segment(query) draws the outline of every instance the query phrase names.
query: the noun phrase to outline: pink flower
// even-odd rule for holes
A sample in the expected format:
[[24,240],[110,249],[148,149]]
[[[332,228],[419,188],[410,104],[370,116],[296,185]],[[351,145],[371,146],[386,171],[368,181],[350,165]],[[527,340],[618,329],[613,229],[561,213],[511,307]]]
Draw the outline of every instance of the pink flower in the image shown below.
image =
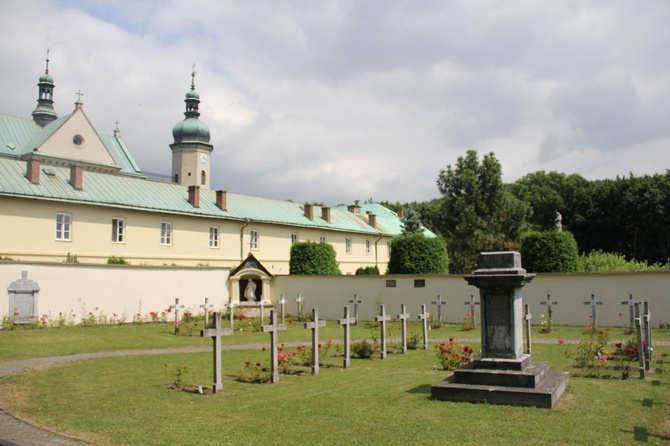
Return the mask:
[[327,339],[326,341],[326,345],[331,345],[333,343],[332,339]]
[[561,339],[557,342],[560,344],[565,344],[565,340],[563,339]]

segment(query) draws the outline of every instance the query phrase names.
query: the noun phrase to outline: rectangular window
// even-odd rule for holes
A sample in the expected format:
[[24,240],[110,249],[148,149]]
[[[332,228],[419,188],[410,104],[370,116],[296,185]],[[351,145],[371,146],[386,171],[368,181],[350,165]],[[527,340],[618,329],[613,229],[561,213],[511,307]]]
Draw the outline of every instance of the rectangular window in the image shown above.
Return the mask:
[[397,285],[396,280],[392,279],[387,279],[386,282],[386,287],[393,288],[395,288]]
[[125,243],[125,219],[121,218],[112,218],[112,243]]
[[72,222],[71,215],[66,213],[57,213],[56,232],[56,240],[69,241],[71,240],[71,236]]
[[352,242],[350,238],[346,238],[345,240],[346,254],[352,254]]
[[212,248],[218,248],[219,246],[219,228],[217,227],[210,227],[209,230],[209,247]]
[[414,282],[414,287],[417,288],[425,288],[426,284],[425,279],[415,279]]
[[291,233],[291,243],[293,244],[298,242],[299,238],[297,233]]
[[258,250],[259,248],[259,234],[257,230],[251,230],[250,233],[250,249],[253,250]]
[[370,240],[366,240],[366,254],[371,254],[371,244]]
[[320,236],[320,242],[322,243],[326,243],[327,241],[327,240],[326,236]]
[[164,246],[172,246],[172,224],[169,222],[161,222],[161,229],[160,244]]

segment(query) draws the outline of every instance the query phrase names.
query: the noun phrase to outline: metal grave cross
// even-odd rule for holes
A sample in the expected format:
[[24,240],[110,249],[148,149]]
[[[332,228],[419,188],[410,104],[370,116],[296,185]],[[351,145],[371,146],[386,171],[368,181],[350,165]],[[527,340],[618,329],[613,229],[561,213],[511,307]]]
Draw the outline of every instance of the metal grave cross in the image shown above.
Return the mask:
[[421,313],[417,317],[422,321],[423,331],[423,349],[426,350],[428,346],[428,326],[427,322],[430,317],[430,313],[426,313],[426,305],[422,303],[421,308]]
[[526,353],[531,355],[531,322],[532,316],[529,310],[529,305],[525,303],[524,309],[524,313],[523,318],[525,323],[526,341],[527,339]]
[[285,305],[287,301],[286,300],[283,293],[282,295],[281,293],[280,307],[280,311],[281,323],[284,324],[285,322]]
[[205,327],[209,327],[209,311],[212,307],[213,309],[213,304],[209,304],[209,298],[205,298],[205,302],[204,305],[200,305],[200,308],[203,308],[205,313]]
[[623,301],[622,300],[621,305],[627,305],[629,308],[629,327],[634,327],[634,305],[633,294],[629,294],[629,297],[627,301]]
[[271,310],[270,316],[271,324],[261,327],[261,331],[264,332],[270,333],[271,337],[271,346],[270,350],[271,358],[271,382],[275,383],[279,381],[278,353],[277,349],[278,345],[277,334],[278,330],[286,330],[286,324],[277,324],[277,316],[275,311]]
[[443,305],[447,305],[447,302],[442,300],[441,295],[438,295],[436,301],[434,301],[430,302],[434,305],[437,305],[438,322],[442,323],[442,312],[441,308]]
[[474,323],[475,305],[480,305],[480,302],[476,302],[475,299],[474,295],[471,295],[469,301],[464,302],[464,305],[470,305],[470,312],[468,318],[471,318]]
[[350,325],[356,323],[356,317],[349,317],[349,307],[345,305],[344,310],[344,318],[338,320],[339,325],[344,328],[344,353],[343,368],[349,368],[351,363],[350,358]]
[[634,306],[635,324],[637,341],[638,353],[638,366],[640,380],[645,378],[645,360],[643,340],[641,323],[640,308],[640,303],[635,301]]
[[596,306],[599,305],[603,305],[602,301],[597,302],[595,299],[595,295],[591,293],[591,297],[590,301],[588,301],[584,302],[584,305],[590,305],[592,308],[592,317],[593,327],[597,327],[596,310]]
[[312,321],[304,324],[304,329],[312,329],[312,374],[315,375],[319,373],[319,352],[318,331],[318,327],[326,327],[326,321],[318,319],[318,308],[312,308]]
[[403,354],[407,354],[407,320],[410,316],[410,314],[406,312],[406,308],[405,304],[401,304],[401,312],[397,317],[401,322],[402,331],[401,329],[402,337],[402,350]]
[[358,305],[359,303],[363,303],[363,301],[358,299],[357,294],[354,294],[354,298],[352,300],[348,301],[354,305],[354,312],[355,324],[357,325],[359,320],[358,311]]
[[645,336],[645,344],[644,348],[645,354],[645,369],[650,371],[650,365],[652,353],[652,333],[650,321],[651,316],[649,306],[649,301],[645,299],[643,307],[644,311],[643,320]]
[[552,301],[550,295],[551,294],[547,294],[547,298],[546,301],[540,302],[540,305],[546,305],[547,309],[548,319],[554,320],[552,318],[553,314],[553,310],[551,306],[556,305],[560,304],[556,301]]
[[236,306],[234,302],[232,301],[228,304],[229,310],[229,320],[231,330],[233,327],[234,329],[234,307]]
[[304,300],[303,299],[300,292],[299,294],[298,292],[298,296],[295,300],[296,304],[297,302],[298,314],[298,319],[300,319],[302,314],[302,304]]
[[376,321],[381,323],[381,359],[385,359],[387,355],[386,348],[386,322],[390,320],[390,316],[385,314],[384,305],[380,305],[380,315],[375,318]]
[[216,312],[213,314],[214,318],[214,328],[206,329],[200,332],[201,337],[211,337],[213,341],[213,392],[215,393],[222,390],[222,377],[221,354],[221,350],[222,346],[221,341],[221,336],[233,334],[233,328],[222,328],[221,323],[221,313]]
[[184,309],[184,305],[180,305],[179,302],[179,298],[175,298],[175,304],[168,307],[172,310],[175,310],[175,335],[179,335],[179,324],[180,318],[179,314],[181,309]]

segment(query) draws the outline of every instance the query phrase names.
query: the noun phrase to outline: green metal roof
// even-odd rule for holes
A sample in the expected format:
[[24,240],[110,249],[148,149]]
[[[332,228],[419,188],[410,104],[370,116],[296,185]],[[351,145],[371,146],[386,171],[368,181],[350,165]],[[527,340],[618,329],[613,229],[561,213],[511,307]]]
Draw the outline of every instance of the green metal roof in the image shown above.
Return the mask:
[[40,184],[31,184],[26,177],[26,161],[0,156],[0,195],[36,199],[122,208],[145,211],[187,215],[230,220],[259,222],[309,228],[319,228],[337,231],[394,236],[401,233],[401,227],[394,213],[379,205],[374,208],[378,217],[376,229],[369,226],[367,214],[355,214],[345,209],[331,208],[331,222],[322,219],[320,207],[314,206],[314,217],[312,221],[304,215],[304,205],[297,203],[232,193],[227,193],[227,210],[222,210],[216,206],[216,191],[201,188],[200,207],[196,208],[188,202],[188,188],[177,184],[160,182],[130,176],[89,171],[84,171],[82,190],[76,190],[69,184],[70,172],[67,167],[47,166],[56,175],[47,175],[43,169],[40,173]]
[[[378,203],[365,203],[360,205],[360,214],[365,216],[369,213],[376,215],[377,225],[382,226],[391,233],[396,235],[402,233],[403,225],[396,212],[393,211]],[[423,234],[429,237],[436,237],[435,233],[434,233],[423,226]],[[347,210],[347,206],[338,206],[334,209],[341,210]]]
[[[39,147],[65,123],[73,114],[69,114],[61,117],[48,124],[43,128],[31,119],[20,118],[0,113],[0,155],[7,155],[16,157],[33,152],[34,149]],[[121,169],[120,173],[139,176],[143,176],[140,169],[120,137],[109,135],[97,134],[114,161],[114,165]]]

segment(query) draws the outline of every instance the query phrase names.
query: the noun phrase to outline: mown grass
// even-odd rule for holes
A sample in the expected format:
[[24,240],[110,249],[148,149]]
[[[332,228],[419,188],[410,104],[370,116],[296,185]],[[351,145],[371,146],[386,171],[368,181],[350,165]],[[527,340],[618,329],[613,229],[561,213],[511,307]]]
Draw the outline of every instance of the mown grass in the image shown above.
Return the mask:
[[[268,362],[268,353],[257,348],[223,352],[224,392],[213,395],[200,395],[167,389],[171,378],[165,374],[164,364],[184,364],[187,368],[186,383],[195,385],[211,386],[211,353],[197,353],[97,359],[27,371],[0,381],[0,401],[19,414],[46,426],[81,437],[100,445],[163,445],[186,444],[210,445],[305,444],[354,445],[423,445],[442,444],[465,445],[627,445],[643,442],[654,446],[670,442],[670,376],[667,365],[670,360],[670,347],[657,347],[653,367],[646,380],[571,378],[568,392],[554,409],[544,409],[445,402],[430,400],[430,387],[450,374],[433,368],[437,362],[432,349],[411,351],[405,355],[391,355],[385,360],[353,360],[352,369],[340,369],[341,358],[327,358],[332,367],[322,367],[318,376],[282,375],[278,384],[253,384],[237,381],[246,360]],[[533,360],[549,360],[553,370],[571,371],[571,359],[564,356],[566,345],[535,344]]]
[[[194,329],[191,336],[174,336],[174,324],[143,324],[139,325],[79,327],[74,328],[0,331],[0,361],[38,357],[60,356],[73,354],[112,351],[203,346],[211,345],[211,340],[198,337],[200,326]],[[543,334],[540,326],[532,326],[532,339],[536,340],[580,339],[583,334],[583,327],[556,326],[553,333]],[[480,339],[479,328],[469,331],[462,331],[460,324],[443,324],[441,328],[429,330],[429,339],[434,340],[446,339],[450,337]],[[269,335],[265,333],[236,331],[234,335],[223,337],[221,342],[225,345],[259,343],[269,343]],[[296,321],[292,324],[287,324],[287,330],[279,333],[281,342],[308,342],[311,338],[311,331],[304,329],[304,324]],[[352,339],[380,337],[379,329],[370,327],[369,323],[361,321],[360,325],[352,327]],[[326,327],[320,329],[320,339],[342,340],[343,331],[335,321],[328,321]],[[629,338],[619,326],[610,329],[610,340],[621,340]],[[400,322],[390,322],[386,327],[394,339],[401,336]],[[654,330],[654,340],[670,340],[670,330]],[[420,323],[411,321],[408,331],[421,335],[422,331]]]

